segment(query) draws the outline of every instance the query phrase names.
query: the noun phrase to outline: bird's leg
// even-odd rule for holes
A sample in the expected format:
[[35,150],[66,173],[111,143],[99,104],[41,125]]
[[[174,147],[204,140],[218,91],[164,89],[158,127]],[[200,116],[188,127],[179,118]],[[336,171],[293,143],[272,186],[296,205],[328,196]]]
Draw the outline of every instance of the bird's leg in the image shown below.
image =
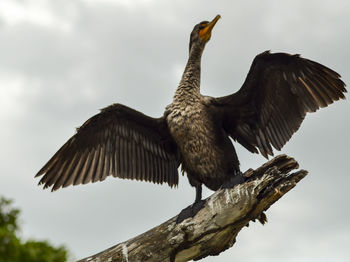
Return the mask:
[[223,188],[233,188],[235,185],[244,183],[246,180],[246,178],[244,177],[242,172],[238,170],[239,171],[234,171],[234,175],[230,177],[230,179],[223,184],[222,187]]
[[201,185],[202,184],[198,185],[194,188],[196,188],[196,196],[194,204],[195,203],[201,201],[202,197],[202,187]]
[[186,219],[192,217],[194,217],[203,207],[206,201],[201,199],[202,197],[202,186],[203,185],[199,184],[195,186],[196,190],[196,195],[195,202],[191,205],[181,211],[176,220],[176,223],[180,223]]

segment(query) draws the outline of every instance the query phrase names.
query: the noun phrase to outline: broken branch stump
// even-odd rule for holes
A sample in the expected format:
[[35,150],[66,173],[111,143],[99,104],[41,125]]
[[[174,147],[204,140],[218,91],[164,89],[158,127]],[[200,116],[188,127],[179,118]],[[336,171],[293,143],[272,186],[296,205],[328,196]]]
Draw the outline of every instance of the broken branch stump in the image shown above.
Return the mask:
[[206,203],[203,209],[193,218],[187,219],[176,225],[176,216],[156,227],[138,236],[116,245],[97,254],[78,261],[79,262],[120,262],[124,261],[131,262],[135,261],[150,262],[176,262],[201,259],[207,256],[219,254],[233,245],[237,235],[244,226],[248,225],[249,221],[257,219],[263,224],[267,221],[264,211],[290,190],[303,178],[307,175],[307,171],[303,170],[289,173],[293,170],[298,168],[298,163],[292,158],[281,154],[255,170],[250,169],[243,175],[248,177],[248,181],[231,189],[220,189],[206,199]]

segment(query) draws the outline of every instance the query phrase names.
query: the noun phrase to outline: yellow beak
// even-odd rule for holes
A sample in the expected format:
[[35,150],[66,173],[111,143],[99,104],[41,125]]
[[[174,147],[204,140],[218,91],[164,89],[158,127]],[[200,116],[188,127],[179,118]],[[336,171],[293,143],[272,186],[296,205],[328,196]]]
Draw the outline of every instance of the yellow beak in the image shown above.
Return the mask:
[[213,28],[217,22],[221,17],[220,15],[217,15],[212,21],[207,24],[204,28],[200,30],[199,35],[202,40],[206,42],[210,39],[211,35],[211,32]]

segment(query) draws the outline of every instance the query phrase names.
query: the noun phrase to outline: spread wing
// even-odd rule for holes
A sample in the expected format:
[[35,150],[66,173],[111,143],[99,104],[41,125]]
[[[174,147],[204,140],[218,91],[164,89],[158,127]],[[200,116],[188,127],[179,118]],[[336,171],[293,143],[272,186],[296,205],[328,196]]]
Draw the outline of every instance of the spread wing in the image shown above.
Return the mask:
[[344,93],[347,92],[345,86],[338,73],[316,62],[302,58],[298,55],[291,55],[283,53],[271,53],[267,51],[255,57],[245,81],[240,90],[234,94],[224,97],[212,99],[211,104],[222,123],[223,127],[228,134],[250,151],[256,153],[260,152],[263,156],[273,155],[272,146],[279,151],[283,146],[299,128],[307,112],[313,112],[320,108],[328,105],[339,99],[345,99]]
[[44,188],[52,187],[52,191],[71,185],[75,185],[104,180],[107,176],[111,175],[115,177],[142,180],[157,183],[167,182],[171,187],[178,184],[178,178],[179,154],[176,146],[168,132],[167,125],[164,118],[152,118],[130,108],[119,104],[114,104],[104,109],[98,114],[89,119],[78,129],[76,134],[68,140],[35,176],[43,176],[38,184],[44,184]]

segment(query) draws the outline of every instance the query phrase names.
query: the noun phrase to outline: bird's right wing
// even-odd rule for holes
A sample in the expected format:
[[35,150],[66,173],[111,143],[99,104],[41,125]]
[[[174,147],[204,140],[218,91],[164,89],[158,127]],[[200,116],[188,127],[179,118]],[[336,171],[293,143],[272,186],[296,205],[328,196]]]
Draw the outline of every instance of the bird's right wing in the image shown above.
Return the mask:
[[164,118],[152,118],[121,104],[114,104],[104,109],[98,114],[90,118],[78,129],[76,134],[68,140],[35,176],[43,176],[38,184],[44,184],[44,188],[51,187],[53,191],[65,186],[82,184],[104,180],[107,176],[111,175],[115,177],[147,181],[157,183],[167,182],[171,187],[178,184],[178,174],[177,169],[180,163],[178,150],[168,131],[166,122]]
[[313,112],[340,99],[345,99],[344,93],[347,92],[344,82],[340,79],[340,75],[331,69],[313,61],[303,58],[298,55],[291,55],[284,53],[271,53],[267,51],[257,56],[254,60],[242,88],[237,92],[228,96],[212,99],[211,110],[220,123],[228,134],[251,152],[260,153],[264,156],[273,155],[272,146],[279,151],[283,146],[299,128],[307,112]]

